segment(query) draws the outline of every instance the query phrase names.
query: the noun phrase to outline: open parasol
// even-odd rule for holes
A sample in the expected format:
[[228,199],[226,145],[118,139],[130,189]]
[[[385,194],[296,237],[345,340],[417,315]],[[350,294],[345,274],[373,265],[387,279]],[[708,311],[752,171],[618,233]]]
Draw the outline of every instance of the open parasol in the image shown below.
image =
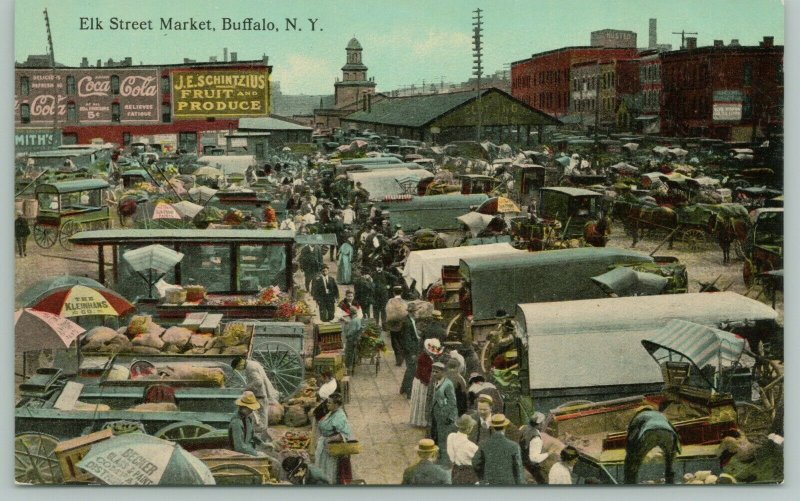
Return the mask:
[[187,200],[184,200],[179,202],[172,204],[172,206],[177,212],[181,217],[185,217],[192,218],[198,214],[204,207],[200,205]]
[[210,177],[214,178],[217,177],[221,177],[223,174],[222,170],[209,166],[203,166],[196,170],[193,174],[197,177]]
[[159,244],[154,244],[125,252],[122,256],[123,260],[127,262],[135,272],[141,276],[148,284],[148,289],[150,297],[152,298],[152,288],[154,284],[173,268],[176,264],[182,260],[184,254],[173,250]]
[[47,312],[64,317],[96,316],[122,316],[135,308],[132,304],[119,294],[104,287],[91,287],[84,285],[73,285],[51,290],[36,299],[29,307],[35,310]]
[[514,201],[508,198],[500,196],[502,197],[494,197],[489,199],[482,203],[477,212],[484,214],[492,215],[506,213],[519,213],[521,210]]
[[71,345],[85,329],[68,319],[51,313],[24,308],[16,311],[14,316],[15,328],[15,351],[19,353],[38,350],[65,348]]
[[15,300],[15,307],[19,308],[32,306],[39,298],[53,290],[74,285],[84,285],[93,288],[103,288],[102,284],[87,277],[64,275],[38,281],[17,296]]
[[200,485],[214,485],[215,481],[209,468],[200,460],[175,443],[141,433],[131,433],[113,437],[92,446],[88,453],[78,464],[80,468],[93,475],[107,485],[168,485],[177,486]]
[[189,196],[194,200],[198,202],[205,203],[209,201],[217,192],[215,189],[204,186],[199,186],[189,189]]
[[183,218],[178,211],[174,207],[168,203],[164,202],[161,202],[156,204],[153,212],[152,219],[156,220],[159,219],[175,219],[179,220]]

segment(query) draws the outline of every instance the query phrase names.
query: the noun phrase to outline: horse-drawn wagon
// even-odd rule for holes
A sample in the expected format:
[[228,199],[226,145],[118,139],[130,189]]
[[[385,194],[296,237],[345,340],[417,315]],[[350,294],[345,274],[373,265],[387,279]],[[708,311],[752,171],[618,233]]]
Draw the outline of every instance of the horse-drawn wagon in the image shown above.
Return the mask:
[[65,249],[72,249],[71,236],[85,229],[110,228],[109,208],[105,204],[103,192],[110,187],[107,182],[99,179],[84,179],[80,180],[40,184],[36,187],[35,196],[38,203],[38,214],[33,230],[34,240],[41,248],[49,248],[58,241]]

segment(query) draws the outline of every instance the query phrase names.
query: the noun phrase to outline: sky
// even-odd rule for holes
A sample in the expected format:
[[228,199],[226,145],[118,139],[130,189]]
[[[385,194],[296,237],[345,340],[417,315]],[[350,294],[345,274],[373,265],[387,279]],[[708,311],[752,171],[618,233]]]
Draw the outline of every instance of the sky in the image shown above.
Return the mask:
[[[42,10],[48,10],[57,62],[76,67],[84,56],[92,63],[131,56],[135,64],[180,64],[184,57],[206,62],[213,55],[222,60],[223,47],[238,53],[239,60],[258,59],[266,53],[273,68],[273,80],[279,81],[284,94],[332,94],[335,78],[340,77],[347,43],[354,35],[363,45],[363,60],[381,92],[424,82],[460,82],[472,77],[472,10],[481,7],[484,21],[484,73],[492,73],[535,53],[572,45],[589,45],[591,31],[608,28],[637,31],[639,47],[647,46],[649,17],[658,18],[658,42],[680,46],[680,31],[697,32],[698,46],[711,45],[714,39],[739,39],[743,45],[756,45],[765,36],[775,36],[775,44],[784,44],[783,4],[780,0],[464,0],[214,0],[173,1],[157,0],[115,1],[81,0],[27,0],[16,4],[15,59],[22,62],[30,54],[46,54],[47,40]],[[160,18],[210,20],[216,31],[160,31]],[[274,22],[278,31],[222,31],[224,17],[237,21],[250,17]],[[152,20],[153,31],[109,30],[111,17],[129,21]],[[99,17],[104,30],[80,30],[80,17]],[[285,18],[296,18],[300,31],[285,31]],[[317,19],[314,32],[308,19]]]

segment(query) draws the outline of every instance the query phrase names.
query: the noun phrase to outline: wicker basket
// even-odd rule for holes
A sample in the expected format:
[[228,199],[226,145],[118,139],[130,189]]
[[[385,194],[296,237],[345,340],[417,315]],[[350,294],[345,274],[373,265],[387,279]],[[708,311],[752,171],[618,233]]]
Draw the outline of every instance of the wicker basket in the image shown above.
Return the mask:
[[342,457],[360,454],[362,449],[359,441],[349,441],[345,442],[339,441],[331,441],[326,444],[326,448],[329,455],[333,457]]
[[166,303],[173,304],[181,304],[187,301],[187,291],[181,288],[171,288],[167,290],[166,289],[165,298]]

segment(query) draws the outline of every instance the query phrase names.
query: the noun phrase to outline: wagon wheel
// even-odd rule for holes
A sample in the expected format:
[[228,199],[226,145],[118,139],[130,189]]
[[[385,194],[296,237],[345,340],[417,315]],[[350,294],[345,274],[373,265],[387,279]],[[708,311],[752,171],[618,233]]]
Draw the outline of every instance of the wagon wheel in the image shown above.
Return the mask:
[[499,340],[492,336],[488,336],[482,347],[480,355],[481,368],[485,374],[489,374],[492,368],[493,356],[497,351],[499,347]]
[[745,286],[749,289],[753,287],[755,280],[754,276],[755,272],[754,265],[750,259],[745,258],[742,271],[743,279]]
[[223,463],[214,466],[209,469],[213,476],[217,485],[262,485],[264,481],[262,473],[252,467],[243,464],[227,463]]
[[288,398],[293,397],[303,384],[305,369],[303,360],[296,350],[284,343],[277,341],[263,341],[254,346],[252,358],[262,364],[270,380],[283,397]]
[[73,246],[71,242],[69,242],[69,238],[73,235],[83,230],[83,226],[80,222],[73,220],[69,220],[61,226],[59,234],[59,242],[62,247],[67,250],[71,250]]
[[55,244],[58,238],[58,230],[56,226],[36,223],[33,228],[34,240],[39,247],[46,248],[50,248]]
[[463,326],[463,322],[459,322],[462,318],[461,312],[453,317],[450,321],[447,326],[445,339],[449,341],[459,341],[463,342],[463,335],[464,331]]
[[683,242],[685,243],[690,251],[694,251],[701,250],[701,248],[705,246],[707,242],[706,238],[706,234],[701,230],[697,229],[690,229],[685,231],[684,231],[681,237]]
[[736,405],[738,427],[744,431],[745,435],[755,442],[762,442],[770,431],[772,424],[772,417],[768,411],[756,405],[746,402],[737,402]]
[[739,240],[734,240],[732,243],[732,247],[735,255],[737,259],[743,259],[745,258],[745,254],[742,242]]
[[213,427],[198,421],[183,421],[170,424],[158,430],[154,435],[155,437],[178,442],[183,439],[190,438],[196,438],[216,430]]
[[30,484],[55,484],[62,483],[63,479],[58,460],[55,455],[54,451],[58,443],[58,439],[50,435],[38,433],[20,433],[15,438],[15,481]]

